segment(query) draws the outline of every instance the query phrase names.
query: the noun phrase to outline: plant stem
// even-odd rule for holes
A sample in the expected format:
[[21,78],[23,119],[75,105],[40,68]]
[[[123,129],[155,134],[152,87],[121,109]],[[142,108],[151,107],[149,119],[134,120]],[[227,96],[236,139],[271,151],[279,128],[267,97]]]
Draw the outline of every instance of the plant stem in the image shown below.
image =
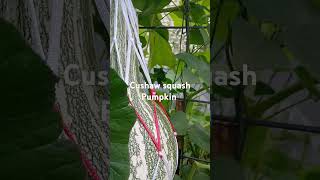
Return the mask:
[[282,112],[283,112],[293,107],[306,101],[310,99],[309,95],[308,97],[304,98],[301,100],[288,106],[287,106],[284,108],[265,118],[263,119],[266,120],[270,119],[276,116]]
[[204,87],[190,94],[187,98],[187,100],[190,100],[195,96],[205,90],[209,89],[208,85],[207,87]]

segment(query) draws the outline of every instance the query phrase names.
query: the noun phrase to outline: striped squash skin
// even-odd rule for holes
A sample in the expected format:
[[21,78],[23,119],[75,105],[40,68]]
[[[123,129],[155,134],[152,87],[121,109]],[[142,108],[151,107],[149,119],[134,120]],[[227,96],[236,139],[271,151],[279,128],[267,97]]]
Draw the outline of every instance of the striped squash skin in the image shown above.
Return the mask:
[[[139,62],[133,46],[128,47],[129,39],[128,31],[125,24],[124,14],[122,12],[121,2],[118,5],[118,15],[115,14],[115,7],[118,0],[111,0],[111,23],[110,30],[111,40],[115,38],[119,52],[119,57],[117,54],[115,47],[111,49],[111,67],[117,71],[120,76],[125,73],[126,65],[126,61],[128,54],[128,50],[131,50],[130,57],[131,62],[129,66],[129,82],[142,83],[144,82],[143,77],[139,70]],[[137,119],[130,133],[129,145],[130,167],[130,173],[129,180],[151,180],[153,176],[158,158],[158,155],[155,147],[147,132]],[[160,107],[156,105],[158,119],[159,119],[160,134],[161,144],[164,155],[168,163],[167,169],[163,160],[160,161],[159,167],[156,179],[161,180],[173,179],[177,166],[178,155],[177,152],[177,142],[174,133],[166,116]],[[153,105],[152,101],[144,100],[142,98],[142,93],[146,93],[145,89],[128,88],[128,97],[134,108],[139,114],[156,137],[156,133],[153,115]],[[115,33],[114,23],[115,21],[114,17],[117,17],[117,32]],[[130,9],[130,6],[126,6],[127,10],[134,11],[134,9]],[[130,0],[122,0],[127,3],[131,3]],[[138,42],[136,38],[134,42]]]

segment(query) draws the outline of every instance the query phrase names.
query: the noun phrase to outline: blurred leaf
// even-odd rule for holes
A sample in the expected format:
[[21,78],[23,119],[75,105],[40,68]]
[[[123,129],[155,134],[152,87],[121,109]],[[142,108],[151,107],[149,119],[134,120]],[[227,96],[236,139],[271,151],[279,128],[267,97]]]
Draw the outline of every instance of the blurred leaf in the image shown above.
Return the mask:
[[279,28],[276,24],[269,22],[263,22],[261,25],[261,31],[267,39],[272,39],[275,34],[279,29]]
[[154,14],[158,13],[166,6],[172,1],[170,0],[160,0],[156,1],[152,0],[133,0],[133,3],[135,7],[141,11],[141,15],[146,16],[151,15],[149,14]]
[[212,170],[215,172],[214,175],[213,179],[222,180],[245,180],[243,172],[239,163],[233,159],[228,157],[218,157],[214,159],[214,166]]
[[314,0],[304,0],[300,1],[282,0],[281,1],[275,0],[270,0],[266,1],[262,0],[247,0],[246,6],[251,15],[256,17],[261,20],[268,20],[277,24],[289,25],[290,24],[310,24],[318,22],[319,15],[316,8],[311,8],[312,2]]
[[123,179],[127,179],[129,176],[129,151],[128,147],[129,137],[130,131],[135,121],[135,114],[133,110],[129,107],[129,103],[127,95],[127,86],[119,76],[115,70],[110,69],[110,79],[112,79],[110,86],[110,123],[109,121],[110,131],[111,150],[110,157],[110,175],[109,179],[114,180]]
[[315,80],[311,75],[306,68],[302,66],[299,66],[294,69],[294,70],[297,75],[298,76],[300,80],[303,84],[308,90],[310,94],[311,95],[318,99],[320,98],[320,91],[319,91]]
[[275,91],[267,84],[261,81],[258,81],[255,87],[255,92],[253,93],[257,96],[266,95],[271,95],[275,93]]
[[186,68],[185,68],[182,75],[183,77],[183,82],[188,82],[190,84],[198,84],[199,82],[198,76],[195,75],[190,69]]
[[195,175],[193,177],[194,180],[210,180],[210,176],[202,172],[197,172],[199,173],[195,173]]
[[179,177],[181,176],[175,175],[173,180],[183,180]]
[[311,0],[312,5],[319,10],[320,8],[320,0]]
[[189,164],[185,165],[184,164],[181,168],[181,176],[183,180],[187,180],[189,173],[191,169],[191,165]]
[[227,86],[219,86],[214,84],[212,85],[213,93],[214,94],[216,94],[222,97],[227,98],[233,98],[235,95],[235,93],[233,89]]
[[5,84],[0,90],[0,96],[1,100],[0,107],[1,111],[0,126],[0,179],[20,180],[22,179],[45,180],[54,180],[58,179],[65,180],[75,180],[84,179],[86,175],[85,170],[81,162],[79,149],[71,142],[59,139],[59,136],[64,132],[59,123],[61,120],[60,115],[52,110],[55,99],[55,87],[56,79],[48,66],[43,61],[26,43],[14,26],[0,19],[0,74],[1,82]]
[[171,120],[179,136],[180,135],[185,135],[188,129],[188,123],[185,112],[179,111],[175,113],[171,116]]
[[[184,71],[183,74],[184,72],[189,79],[191,77],[190,72],[193,74],[195,74],[200,80],[200,82],[204,83],[209,84],[210,80],[210,68],[209,63],[205,60],[189,53],[181,53],[176,55],[177,58],[182,60],[186,63],[187,67]],[[200,83],[198,79],[194,78],[192,78],[192,80],[197,81],[198,81],[194,83]]]
[[201,126],[196,124],[194,125],[193,125],[189,128],[188,133],[189,136],[191,141],[207,152],[210,152],[210,138],[209,133]]
[[4,20],[0,19],[0,33],[1,37],[0,50],[0,59],[6,58],[13,55],[22,50],[26,48],[26,44],[25,42],[18,31],[6,22]]
[[203,52],[198,52],[193,55],[195,55],[201,57],[203,57],[206,61],[207,62],[209,63],[210,61],[210,53],[209,49]]
[[220,13],[218,17],[217,23],[212,24],[216,26],[216,32],[214,36],[215,37],[215,41],[222,43],[226,41],[229,31],[229,27],[230,26],[237,16],[239,12],[239,5],[237,1],[233,0],[227,0],[222,3]]
[[[258,165],[261,160],[261,156],[264,156],[265,154],[264,152],[265,140],[267,136],[268,129],[263,127],[251,127],[253,128],[248,128],[246,143],[247,144],[244,151],[244,158],[243,163],[248,166],[254,171],[258,168]],[[254,149],[250,147],[255,147]]]
[[252,69],[256,71],[269,69],[282,68],[290,68],[289,64],[286,60],[286,57],[279,45],[279,44],[274,41],[266,39],[261,32],[256,26],[249,24],[242,20],[238,20],[233,25],[232,33],[233,57],[232,61],[235,69],[242,70],[245,63],[248,67],[248,68]]
[[298,171],[300,167],[300,163],[296,160],[290,158],[287,153],[279,151],[280,150],[273,150],[273,149],[265,153],[268,154],[268,158],[265,158],[266,162],[265,163],[266,166],[276,171],[285,172],[291,172]]
[[302,174],[299,180],[319,180],[320,178],[320,169],[319,167],[315,167],[315,168],[308,169],[304,172]]

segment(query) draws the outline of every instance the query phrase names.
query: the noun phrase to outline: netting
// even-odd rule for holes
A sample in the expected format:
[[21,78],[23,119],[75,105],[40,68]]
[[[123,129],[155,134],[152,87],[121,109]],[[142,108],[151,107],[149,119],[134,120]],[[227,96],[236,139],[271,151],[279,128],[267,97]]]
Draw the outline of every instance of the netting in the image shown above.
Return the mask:
[[[136,111],[138,118],[131,131],[129,142],[130,170],[130,175],[129,179],[141,179],[146,180],[153,179],[173,179],[178,163],[178,148],[174,130],[171,125],[163,109],[156,103],[152,101],[143,100],[142,93],[146,93],[144,90],[136,88],[127,88],[128,96],[132,106]],[[139,37],[139,30],[137,14],[131,0],[112,0],[110,5],[111,15],[110,31],[111,43],[110,53],[111,55],[111,67],[115,69],[119,75],[128,85],[132,82],[138,83],[142,83],[146,82],[152,84],[151,80],[144,56],[143,51]],[[156,120],[159,121],[159,128],[157,128]],[[143,74],[140,73],[139,68],[142,69]],[[159,143],[153,141],[160,141]]]
[[[0,16],[14,25],[21,33],[25,39],[32,48],[50,67],[55,74],[61,79],[56,86],[56,96],[57,102],[63,121],[65,133],[61,138],[68,138],[78,144],[81,150],[83,163],[86,167],[91,179],[98,180],[108,179],[108,154],[109,149],[108,140],[107,98],[105,95],[105,90],[100,93],[101,87],[95,86],[88,86],[82,83],[78,85],[72,86],[65,82],[63,78],[64,70],[70,65],[78,65],[81,70],[99,72],[101,69],[101,63],[96,57],[93,24],[93,5],[91,1],[81,0],[62,1],[32,0],[23,1],[15,0],[0,0]],[[99,13],[105,26],[107,26],[107,12],[103,12],[107,7],[107,0],[95,0]],[[72,73],[72,77],[76,79],[81,79],[81,73]],[[108,69],[106,67],[102,67],[103,71]]]

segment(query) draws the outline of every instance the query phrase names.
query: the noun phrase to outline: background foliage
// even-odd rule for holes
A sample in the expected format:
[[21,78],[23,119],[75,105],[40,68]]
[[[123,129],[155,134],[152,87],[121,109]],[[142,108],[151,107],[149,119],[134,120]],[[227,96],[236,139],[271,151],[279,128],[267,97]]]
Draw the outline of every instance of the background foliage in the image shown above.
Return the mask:
[[[214,0],[211,5],[213,22],[211,30],[212,52],[211,66],[213,71],[222,70],[226,71],[241,70],[243,64],[247,64],[251,70],[256,71],[258,81],[255,86],[235,87],[229,86],[219,87],[213,84],[213,90],[215,102],[215,112],[225,115],[235,115],[234,105],[239,97],[242,97],[241,104],[242,108],[241,117],[299,124],[317,125],[318,123],[312,119],[317,112],[306,111],[303,106],[310,108],[320,106],[317,102],[319,98],[319,68],[319,55],[316,46],[320,39],[319,32],[320,28],[319,23],[320,16],[319,1],[315,0],[294,1],[286,0],[263,1],[257,0]],[[302,133],[285,130],[274,130],[262,127],[249,127],[241,136],[244,137],[244,148],[239,162],[229,161],[230,166],[236,167],[230,164],[237,164],[237,168],[231,168],[236,176],[251,180],[264,179],[319,179],[319,160],[310,160],[309,157],[320,155],[312,150],[320,137],[311,133]],[[225,163],[214,163],[221,166]],[[231,172],[221,171],[225,174]]]

